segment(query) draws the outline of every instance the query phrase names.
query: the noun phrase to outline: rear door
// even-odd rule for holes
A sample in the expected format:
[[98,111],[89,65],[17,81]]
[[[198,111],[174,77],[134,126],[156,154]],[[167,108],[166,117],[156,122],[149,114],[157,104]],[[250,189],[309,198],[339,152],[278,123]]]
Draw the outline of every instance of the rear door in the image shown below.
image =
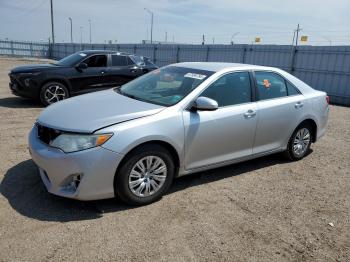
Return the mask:
[[109,67],[108,74],[108,80],[110,85],[113,86],[119,86],[124,84],[134,79],[142,74],[142,70],[131,60],[129,56],[115,54],[111,54],[111,66]]
[[280,149],[286,144],[291,134],[296,127],[303,115],[304,97],[295,86],[294,86],[280,75],[274,72],[268,71],[254,71],[257,97],[257,127],[254,146],[253,149],[253,153],[256,154]]

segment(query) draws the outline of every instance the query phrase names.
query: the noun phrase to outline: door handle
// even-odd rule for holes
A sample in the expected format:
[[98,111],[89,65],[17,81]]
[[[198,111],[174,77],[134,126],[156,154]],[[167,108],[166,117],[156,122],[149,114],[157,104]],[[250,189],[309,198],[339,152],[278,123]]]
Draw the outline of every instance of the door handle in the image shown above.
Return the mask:
[[244,117],[247,118],[251,118],[255,116],[256,115],[256,111],[249,109],[251,110],[248,110],[245,114],[244,112]]
[[303,107],[303,103],[300,101],[295,104],[295,108],[298,109],[302,107]]

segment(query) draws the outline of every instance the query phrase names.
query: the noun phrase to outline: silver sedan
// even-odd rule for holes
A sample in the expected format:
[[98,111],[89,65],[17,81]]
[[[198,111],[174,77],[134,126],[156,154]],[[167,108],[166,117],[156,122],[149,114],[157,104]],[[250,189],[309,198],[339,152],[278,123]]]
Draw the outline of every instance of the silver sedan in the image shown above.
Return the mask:
[[297,78],[282,70],[274,68],[242,64],[222,63],[193,63],[172,64],[147,74],[120,87],[95,93],[68,99],[50,106],[41,113],[29,136],[29,146],[32,158],[38,166],[41,177],[49,192],[62,196],[82,200],[90,200],[111,198],[117,195],[125,202],[138,205],[150,203],[157,200],[165,194],[176,177],[222,166],[282,151],[290,160],[299,160],[306,156],[312,144],[324,135],[329,112],[328,97],[324,92],[315,90]]

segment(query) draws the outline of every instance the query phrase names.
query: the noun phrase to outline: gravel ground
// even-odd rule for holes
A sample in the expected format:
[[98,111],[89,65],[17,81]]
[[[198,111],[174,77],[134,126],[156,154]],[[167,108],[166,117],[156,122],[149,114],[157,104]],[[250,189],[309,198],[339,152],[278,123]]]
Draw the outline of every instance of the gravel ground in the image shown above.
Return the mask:
[[14,97],[9,91],[7,73],[13,67],[20,64],[39,62],[5,58],[0,58],[0,65],[0,230],[0,261],[43,261],[47,260],[66,261],[84,260],[121,261],[350,261],[350,107],[331,106],[329,125],[326,136],[312,147],[312,152],[300,162],[287,162],[278,154],[177,179],[169,193],[156,203],[144,207],[132,208],[113,200],[81,202],[60,198],[47,193],[29,156],[27,148],[27,135],[36,118],[43,108],[35,102]]

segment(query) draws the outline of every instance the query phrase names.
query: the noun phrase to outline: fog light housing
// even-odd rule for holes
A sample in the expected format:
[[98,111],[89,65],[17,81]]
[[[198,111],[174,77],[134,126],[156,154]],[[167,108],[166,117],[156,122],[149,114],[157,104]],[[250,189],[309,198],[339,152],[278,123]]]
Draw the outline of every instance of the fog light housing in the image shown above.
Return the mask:
[[66,179],[63,184],[62,189],[65,191],[71,192],[71,193],[75,192],[78,188],[80,184],[81,180],[83,176],[83,174],[81,173],[75,173],[77,174],[73,174]]
[[28,87],[30,86],[30,81],[32,81],[28,78],[27,77],[24,81],[25,86]]

